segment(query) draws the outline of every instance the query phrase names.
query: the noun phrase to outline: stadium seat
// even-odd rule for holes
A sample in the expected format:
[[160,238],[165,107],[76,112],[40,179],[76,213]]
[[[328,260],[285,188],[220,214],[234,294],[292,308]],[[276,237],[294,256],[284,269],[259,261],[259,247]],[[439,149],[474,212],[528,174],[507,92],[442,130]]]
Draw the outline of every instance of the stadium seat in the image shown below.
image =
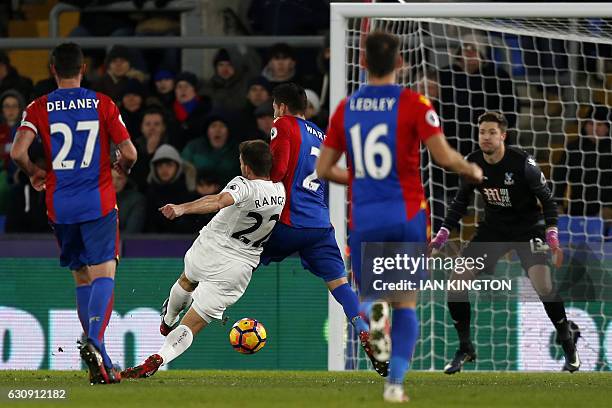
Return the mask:
[[599,242],[603,241],[604,223],[603,219],[599,217],[577,216],[560,215],[558,220],[559,238],[561,245],[565,245],[570,244],[574,245],[589,242]]

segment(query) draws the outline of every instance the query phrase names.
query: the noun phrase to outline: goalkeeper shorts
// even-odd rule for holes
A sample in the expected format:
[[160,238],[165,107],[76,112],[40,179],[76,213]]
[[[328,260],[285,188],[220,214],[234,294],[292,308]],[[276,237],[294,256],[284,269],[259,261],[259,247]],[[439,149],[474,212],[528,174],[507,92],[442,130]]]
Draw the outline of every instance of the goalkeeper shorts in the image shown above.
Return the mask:
[[547,253],[545,245],[546,241],[545,236],[545,226],[538,224],[528,228],[511,232],[494,228],[486,224],[480,224],[477,229],[476,234],[463,251],[463,257],[475,257],[483,256],[483,252],[486,252],[485,268],[480,272],[490,274],[494,273],[498,260],[510,251],[515,250],[520,260],[523,269],[526,271],[534,265],[547,265]]

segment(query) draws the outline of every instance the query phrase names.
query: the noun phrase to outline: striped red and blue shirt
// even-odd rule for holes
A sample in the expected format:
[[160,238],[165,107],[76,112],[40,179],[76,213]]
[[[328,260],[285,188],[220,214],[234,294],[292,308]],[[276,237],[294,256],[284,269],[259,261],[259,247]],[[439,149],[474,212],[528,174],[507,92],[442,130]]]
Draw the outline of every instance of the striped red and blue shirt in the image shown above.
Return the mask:
[[286,201],[281,215],[280,222],[296,228],[330,228],[329,210],[326,202],[327,188],[327,183],[318,179],[315,171],[316,163],[325,134],[312,122],[293,116],[283,116],[275,120],[271,133],[271,148],[273,156],[273,166],[270,178],[275,182],[283,182],[286,193]]
[[105,216],[116,207],[116,194],[112,183],[111,168],[111,142],[118,144],[131,138],[121,118],[118,108],[108,96],[94,91],[82,88],[62,88],[34,100],[25,110],[20,128],[33,131],[41,140],[45,154],[47,176],[46,183],[46,201],[48,218],[54,223],[63,224],[71,224],[89,221]]
[[427,208],[420,173],[420,144],[428,138],[442,133],[439,119],[429,100],[422,95],[397,85],[384,85],[378,86],[366,85],[341,102],[332,116],[324,144],[338,151],[346,152],[350,177],[349,191],[351,207],[349,223],[351,229],[368,230],[410,220],[421,210]]

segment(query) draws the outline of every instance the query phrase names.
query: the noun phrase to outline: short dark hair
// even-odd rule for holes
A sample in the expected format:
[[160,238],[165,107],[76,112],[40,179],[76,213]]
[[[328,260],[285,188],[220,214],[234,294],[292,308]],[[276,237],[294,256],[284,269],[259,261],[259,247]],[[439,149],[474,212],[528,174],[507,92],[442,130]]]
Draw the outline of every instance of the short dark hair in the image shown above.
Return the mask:
[[399,40],[397,36],[381,31],[376,31],[369,34],[366,38],[365,45],[366,51],[365,56],[368,74],[377,77],[383,77],[391,73],[395,70],[396,58],[399,51]]
[[153,105],[146,108],[143,113],[142,117],[144,118],[144,116],[149,115],[160,115],[165,125],[166,121],[166,115],[164,110],[163,109]]
[[290,82],[277,85],[272,92],[273,99],[276,104],[280,104],[282,103],[286,104],[292,114],[302,114],[306,111],[307,105],[307,97],[304,88],[295,83]]
[[286,58],[295,59],[294,52],[293,48],[289,45],[285,43],[276,43],[270,47],[268,53],[269,59],[278,58]]
[[502,113],[493,111],[489,111],[479,116],[478,121],[478,126],[484,122],[494,122],[498,124],[500,129],[502,133],[506,132],[508,125],[508,121]]
[[262,177],[269,177],[272,166],[272,154],[269,145],[265,142],[261,140],[252,140],[240,143],[239,148],[243,163],[249,167],[253,171],[255,175]]
[[54,66],[57,76],[64,79],[76,77],[79,73],[83,64],[83,54],[81,48],[76,43],[71,42],[67,43],[63,43],[54,48],[51,57],[51,64]]

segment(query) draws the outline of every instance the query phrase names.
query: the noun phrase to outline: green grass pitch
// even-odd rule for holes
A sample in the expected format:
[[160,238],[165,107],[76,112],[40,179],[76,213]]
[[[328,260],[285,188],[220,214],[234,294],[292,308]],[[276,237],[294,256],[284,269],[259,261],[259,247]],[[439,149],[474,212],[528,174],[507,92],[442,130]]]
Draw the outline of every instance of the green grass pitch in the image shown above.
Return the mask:
[[[91,386],[87,384],[85,372],[37,371],[0,371],[0,407],[87,407],[243,407],[248,408],[271,407],[342,407],[365,406],[369,407],[388,406],[382,402],[383,379],[372,372],[361,372],[249,371],[181,371],[159,372],[152,378],[140,380],[126,380],[120,384],[107,386]],[[438,372],[411,372],[406,383],[412,407],[493,407],[543,408],[554,407],[612,407],[612,373],[501,373],[465,372],[450,377]],[[66,389],[66,400],[49,400],[9,401],[7,394],[10,389]]]

